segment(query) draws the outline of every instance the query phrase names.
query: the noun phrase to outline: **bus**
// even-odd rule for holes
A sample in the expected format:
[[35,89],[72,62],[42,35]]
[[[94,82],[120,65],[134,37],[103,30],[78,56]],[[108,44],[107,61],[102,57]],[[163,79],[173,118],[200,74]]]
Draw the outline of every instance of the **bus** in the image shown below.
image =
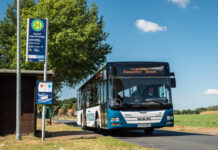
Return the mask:
[[77,91],[77,124],[83,128],[94,128],[98,131],[107,130],[125,129],[123,130],[139,129],[143,130],[147,134],[153,134],[154,128],[169,127],[174,126],[174,122],[173,107],[171,89],[176,87],[176,81],[174,72],[170,72],[170,68],[168,62],[109,62],[99,70],[80,87]]

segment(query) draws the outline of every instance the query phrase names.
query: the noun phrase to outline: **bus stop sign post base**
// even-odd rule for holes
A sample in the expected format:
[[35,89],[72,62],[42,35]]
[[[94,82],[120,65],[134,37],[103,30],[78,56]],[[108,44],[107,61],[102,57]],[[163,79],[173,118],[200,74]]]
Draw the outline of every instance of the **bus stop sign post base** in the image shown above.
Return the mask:
[[46,106],[47,105],[43,104],[43,109],[42,122],[42,139],[40,140],[44,141],[45,139],[45,119],[46,111],[45,110]]

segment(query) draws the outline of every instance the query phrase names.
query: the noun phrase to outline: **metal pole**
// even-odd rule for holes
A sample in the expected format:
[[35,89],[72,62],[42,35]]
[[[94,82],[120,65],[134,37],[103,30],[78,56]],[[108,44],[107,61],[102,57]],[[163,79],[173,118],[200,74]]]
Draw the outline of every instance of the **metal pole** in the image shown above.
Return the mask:
[[21,46],[20,42],[21,44],[20,29],[20,0],[17,0],[17,87],[16,104],[16,140],[21,140],[21,135],[20,131],[21,125],[21,77],[20,60],[20,55],[21,53],[20,52]]
[[[47,81],[47,58],[48,44],[48,18],[46,18],[46,43],[45,52],[45,56],[44,71],[44,81]],[[45,139],[45,119],[46,111],[45,110],[46,106],[47,105],[43,104],[43,111],[42,126],[42,141],[46,140]]]
[[43,104],[43,109],[42,122],[42,141],[46,140],[45,139],[45,114],[46,116],[45,112],[46,114],[45,110],[46,106],[47,105]]

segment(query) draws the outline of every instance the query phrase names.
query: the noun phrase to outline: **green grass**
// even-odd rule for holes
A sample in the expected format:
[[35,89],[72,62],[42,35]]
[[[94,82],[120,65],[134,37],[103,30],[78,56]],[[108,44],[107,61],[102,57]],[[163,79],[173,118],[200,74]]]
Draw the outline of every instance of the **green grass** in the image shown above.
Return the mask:
[[190,114],[192,115],[188,114],[190,115],[176,115],[174,116],[175,120],[175,125],[191,126],[206,127],[218,127],[218,114]]
[[[148,148],[144,148],[138,145],[132,144],[118,140],[114,138],[109,136],[103,137],[104,136],[83,137],[65,136],[61,137],[61,136],[54,138],[46,138],[44,142],[41,142],[41,138],[33,136],[33,135],[22,136],[22,140],[20,141],[16,141],[15,138],[15,134],[11,134],[13,135],[1,136],[0,137],[0,150],[153,150],[155,149]],[[47,125],[46,127],[46,131],[50,133],[53,133],[63,131],[69,131],[73,134],[77,132],[81,132],[81,129],[63,124],[57,124],[53,123],[52,125]],[[38,119],[38,125],[37,129],[41,129],[41,120]]]
[[150,148],[143,148],[143,147],[125,142],[120,141],[111,137],[99,137],[95,139],[91,138],[75,139],[74,138],[70,139],[61,138],[57,139],[48,139],[44,142],[41,142],[41,140],[42,139],[29,136],[23,137],[21,141],[16,141],[14,135],[9,135],[11,136],[6,136],[4,140],[1,136],[0,139],[0,145],[4,142],[4,147],[0,146],[0,149],[1,150],[74,150],[72,149],[79,150],[154,150]]

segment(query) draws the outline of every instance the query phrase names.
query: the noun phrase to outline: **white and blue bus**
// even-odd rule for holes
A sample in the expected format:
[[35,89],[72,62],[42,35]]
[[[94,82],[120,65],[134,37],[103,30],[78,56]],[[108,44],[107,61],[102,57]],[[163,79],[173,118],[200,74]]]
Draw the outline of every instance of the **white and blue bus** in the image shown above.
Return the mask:
[[173,105],[172,101],[171,88],[176,87],[175,74],[170,72],[169,64],[165,62],[109,62],[97,72],[78,89],[77,108],[77,124],[82,126],[82,128],[90,127],[95,128],[99,131],[102,129],[110,130],[121,129],[131,130],[129,129],[141,129],[145,131],[145,133],[153,133],[154,128],[169,127],[174,126]]

